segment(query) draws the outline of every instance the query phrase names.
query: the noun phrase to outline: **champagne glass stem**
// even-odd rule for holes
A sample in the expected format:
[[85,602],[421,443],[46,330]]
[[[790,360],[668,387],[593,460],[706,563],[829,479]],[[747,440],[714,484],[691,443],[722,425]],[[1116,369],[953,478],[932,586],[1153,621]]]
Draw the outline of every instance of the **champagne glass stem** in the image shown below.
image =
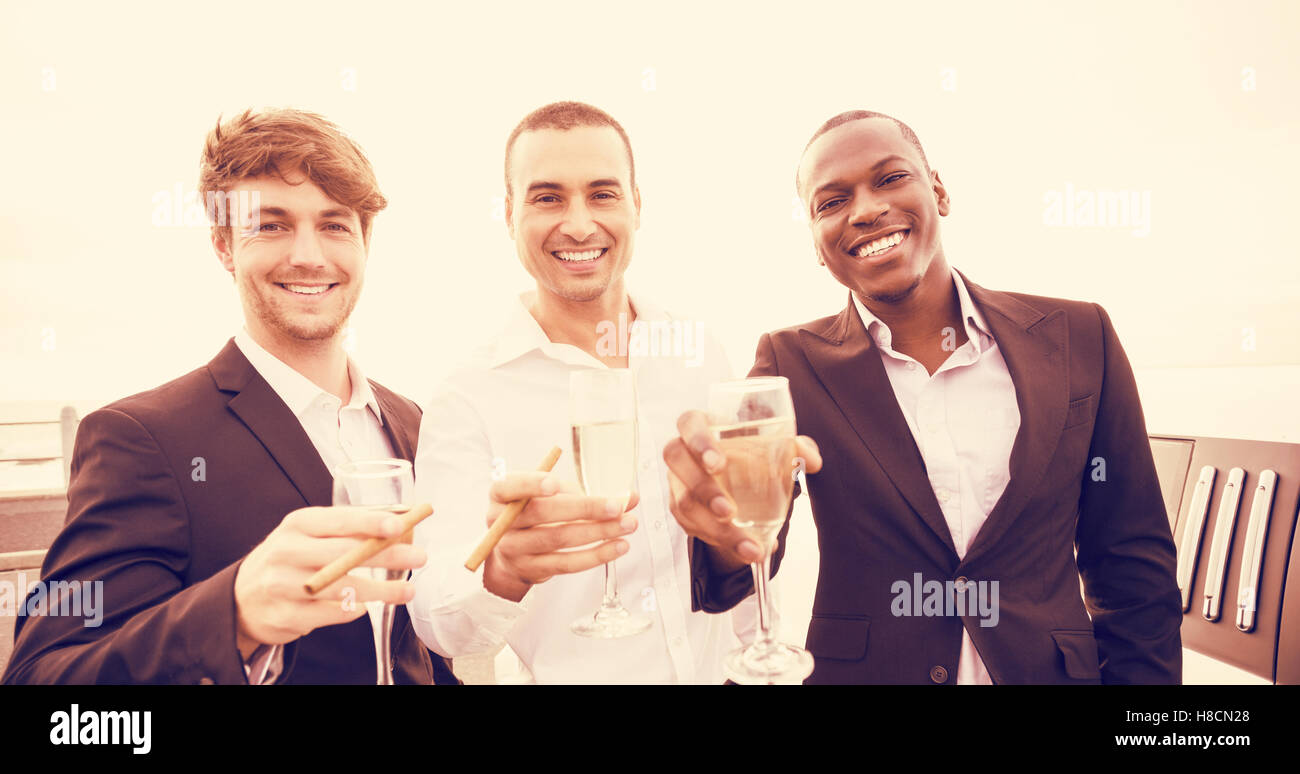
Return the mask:
[[771,553],[767,551],[762,561],[751,564],[758,601],[758,636],[754,644],[757,647],[766,649],[773,644],[771,608],[770,596],[768,586],[770,573]]
[[606,608],[616,608],[620,605],[618,591],[617,573],[613,562],[609,562],[604,565],[605,573],[604,582],[603,605]]
[[383,642],[376,642],[376,649],[379,672],[378,685],[393,685],[393,678],[391,648],[391,637],[395,615],[395,607],[391,604],[384,604],[379,635]]

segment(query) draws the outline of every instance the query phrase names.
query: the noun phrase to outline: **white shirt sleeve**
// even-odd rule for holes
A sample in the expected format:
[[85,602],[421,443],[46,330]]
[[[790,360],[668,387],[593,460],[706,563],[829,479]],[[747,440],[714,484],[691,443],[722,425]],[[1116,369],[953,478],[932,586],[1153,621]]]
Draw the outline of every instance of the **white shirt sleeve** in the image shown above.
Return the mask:
[[486,518],[493,475],[501,466],[494,466],[494,456],[486,430],[472,403],[448,382],[437,389],[422,418],[415,467],[417,501],[431,503],[435,513],[416,527],[414,542],[427,550],[429,561],[412,575],[416,593],[408,608],[416,633],[429,649],[450,658],[494,650],[503,643],[506,634],[526,609],[523,605],[496,596],[483,587],[483,568],[471,573],[463,565],[487,530]]

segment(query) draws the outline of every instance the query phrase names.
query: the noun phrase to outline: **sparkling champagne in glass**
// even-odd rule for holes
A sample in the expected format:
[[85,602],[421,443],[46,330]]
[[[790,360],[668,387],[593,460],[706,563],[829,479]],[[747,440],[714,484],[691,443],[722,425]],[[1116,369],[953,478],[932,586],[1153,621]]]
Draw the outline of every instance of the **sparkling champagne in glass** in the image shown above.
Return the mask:
[[[333,505],[358,506],[397,513],[408,511],[414,485],[411,462],[400,459],[381,459],[343,463],[334,472]],[[391,638],[395,609],[394,605],[376,601],[365,601],[374,637],[377,679],[376,685],[393,685],[393,667],[391,655]],[[408,571],[364,566],[352,570],[349,574],[381,581],[404,580]]]
[[[580,485],[588,496],[619,500],[625,504],[636,490],[637,450],[636,404],[634,376],[629,369],[591,369],[572,372],[570,384],[570,407],[574,460]],[[605,578],[603,598],[599,610],[572,623],[571,630],[581,636],[596,638],[618,638],[642,633],[651,627],[651,619],[628,611],[619,601],[616,569],[612,561],[605,565]]]
[[723,669],[728,678],[739,684],[799,683],[811,674],[814,660],[806,650],[776,641],[772,626],[771,600],[768,590],[771,556],[792,499],[796,456],[796,427],[792,400],[785,377],[764,377],[725,382],[710,387],[709,414],[711,427],[727,460],[719,481],[737,507],[732,523],[748,532],[763,549],[763,560],[751,565],[759,608],[759,633],[753,644],[729,653]]

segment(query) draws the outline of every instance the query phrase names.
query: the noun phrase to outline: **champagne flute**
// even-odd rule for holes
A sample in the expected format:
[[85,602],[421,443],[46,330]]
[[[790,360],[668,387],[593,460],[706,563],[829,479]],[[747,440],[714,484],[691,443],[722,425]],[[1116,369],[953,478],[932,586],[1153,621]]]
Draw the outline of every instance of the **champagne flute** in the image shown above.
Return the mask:
[[[333,505],[357,506],[397,513],[407,512],[414,486],[411,462],[400,459],[379,459],[344,463],[334,470]],[[394,605],[375,600],[365,602],[374,638],[376,659],[377,685],[393,685],[393,667],[391,653],[391,636],[395,612]],[[353,570],[348,574],[383,581],[405,579],[408,571],[362,566]]]
[[[620,500],[626,505],[637,486],[637,436],[635,382],[630,369],[591,369],[572,372],[570,382],[570,406],[574,459],[580,485],[588,496]],[[641,633],[649,629],[652,622],[648,617],[628,611],[619,601],[616,569],[612,560],[605,565],[604,593],[600,608],[592,615],[583,617],[572,623],[571,630],[577,635],[594,638],[619,638]]]
[[795,415],[786,377],[761,377],[711,384],[709,396],[709,422],[725,456],[726,466],[718,478],[737,508],[732,523],[749,533],[763,549],[763,560],[751,565],[759,610],[759,634],[753,643],[729,653],[724,664],[724,674],[737,684],[799,683],[812,673],[814,659],[806,650],[776,641],[772,626],[771,600],[768,588],[772,553],[792,499],[796,450]]

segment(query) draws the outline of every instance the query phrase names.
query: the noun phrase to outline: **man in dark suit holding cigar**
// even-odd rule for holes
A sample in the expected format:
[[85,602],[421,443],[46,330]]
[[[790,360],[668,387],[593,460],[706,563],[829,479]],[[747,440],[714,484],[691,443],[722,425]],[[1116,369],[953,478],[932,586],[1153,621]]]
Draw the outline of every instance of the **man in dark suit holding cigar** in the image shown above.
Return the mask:
[[[343,348],[344,326],[360,294],[373,218],[386,205],[366,156],[338,128],[313,113],[283,110],[242,115],[218,126],[207,138],[199,188],[208,197],[213,247],[238,288],[247,325],[209,364],[160,387],[119,401],[88,415],[80,426],[73,455],[66,524],[44,559],[43,582],[102,583],[103,625],[50,613],[17,618],[15,648],[3,678],[5,683],[375,683],[375,650],[364,601],[381,600],[399,605],[392,640],[396,683],[454,682],[444,662],[421,646],[401,605],[413,595],[411,583],[346,576],[312,596],[303,587],[310,575],[370,537],[392,537],[401,531],[398,515],[331,505],[333,467],[346,461],[398,457],[413,461],[421,413],[415,403],[366,379]],[[409,570],[424,564],[424,550],[399,543],[366,562],[370,566]]]
[[[912,131],[893,117],[857,110],[828,120],[808,143],[796,182],[807,211],[819,261],[851,294],[840,314],[762,336],[751,376],[787,376],[802,437],[822,564],[807,641],[816,662],[812,683],[1179,683],[1181,676],[1180,599],[1174,576],[1175,556],[1132,371],[1106,313],[1096,304],[985,290],[950,268],[939,238],[939,218],[949,213],[949,194]],[[686,488],[672,509],[693,540],[693,602],[699,610],[726,610],[752,589],[747,562],[758,559],[759,548],[729,521],[734,508],[713,477],[725,464],[701,412],[687,412],[663,455]]]

